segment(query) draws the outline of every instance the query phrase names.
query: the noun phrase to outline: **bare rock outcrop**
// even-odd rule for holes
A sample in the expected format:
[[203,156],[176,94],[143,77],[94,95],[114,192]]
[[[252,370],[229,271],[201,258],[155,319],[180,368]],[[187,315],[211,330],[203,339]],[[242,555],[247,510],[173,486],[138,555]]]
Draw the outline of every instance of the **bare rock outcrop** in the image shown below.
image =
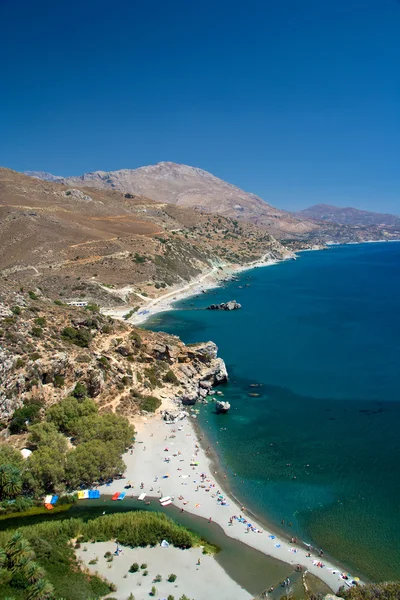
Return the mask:
[[235,301],[237,300],[232,300],[225,303],[213,304],[207,307],[207,310],[222,310],[229,311],[241,309],[241,304],[237,302]]
[[184,405],[191,405],[195,404],[197,400],[205,397],[211,388],[227,381],[228,377],[226,366],[223,360],[217,356],[217,347],[215,343],[211,342],[195,345],[187,348],[187,355],[191,362],[187,363],[179,364],[177,371],[177,376],[184,389],[179,398]]

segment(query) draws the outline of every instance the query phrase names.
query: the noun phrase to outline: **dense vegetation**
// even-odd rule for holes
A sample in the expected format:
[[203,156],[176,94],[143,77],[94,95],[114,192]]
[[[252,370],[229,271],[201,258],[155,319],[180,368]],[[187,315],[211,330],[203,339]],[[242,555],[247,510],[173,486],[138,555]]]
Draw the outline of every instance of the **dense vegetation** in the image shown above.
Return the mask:
[[70,396],[48,409],[42,421],[38,421],[39,417],[34,412],[33,424],[28,427],[29,434],[28,445],[33,451],[30,457],[24,461],[18,452],[7,446],[0,448],[0,500],[4,509],[6,503],[19,497],[23,491],[28,496],[38,497],[46,493],[59,493],[69,489],[75,489],[81,485],[88,486],[94,482],[111,478],[124,471],[124,464],[120,455],[132,444],[134,429],[124,417],[111,413],[100,415],[96,403],[85,396],[85,387],[78,384],[74,391],[74,396]]
[[374,583],[348,588],[341,588],[339,591],[339,595],[346,600],[400,600],[400,582],[387,582],[385,583]]
[[159,544],[164,539],[181,549],[201,544],[200,538],[177,524],[163,514],[143,512],[133,512],[105,516],[86,522],[80,519],[73,519],[58,521],[50,521],[22,528],[15,533],[5,532],[0,533],[0,557],[3,567],[0,571],[0,582],[2,593],[18,600],[48,600],[62,597],[68,600],[84,600],[102,597],[112,590],[112,586],[96,577],[80,572],[74,553],[72,539],[78,545],[84,542],[113,540],[118,538],[119,543],[133,547]]

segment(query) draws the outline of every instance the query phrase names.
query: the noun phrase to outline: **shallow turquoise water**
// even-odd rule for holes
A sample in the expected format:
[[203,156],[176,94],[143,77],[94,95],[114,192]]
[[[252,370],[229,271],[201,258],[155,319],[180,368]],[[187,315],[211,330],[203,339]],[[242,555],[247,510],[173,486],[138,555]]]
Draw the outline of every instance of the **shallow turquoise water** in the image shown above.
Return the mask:
[[[295,534],[330,553],[364,575],[376,580],[400,578],[400,286],[400,243],[332,247],[326,251],[301,253],[299,260],[244,272],[238,282],[177,304],[180,309],[155,317],[147,326],[177,334],[186,342],[212,339],[228,366],[231,381],[222,389],[233,408],[228,415],[214,415],[212,405],[203,408],[200,419],[226,467],[233,489],[248,506],[283,527],[290,535]],[[230,313],[199,310],[211,303],[235,299],[243,304],[242,310]],[[250,383],[260,383],[261,387],[251,387]]]

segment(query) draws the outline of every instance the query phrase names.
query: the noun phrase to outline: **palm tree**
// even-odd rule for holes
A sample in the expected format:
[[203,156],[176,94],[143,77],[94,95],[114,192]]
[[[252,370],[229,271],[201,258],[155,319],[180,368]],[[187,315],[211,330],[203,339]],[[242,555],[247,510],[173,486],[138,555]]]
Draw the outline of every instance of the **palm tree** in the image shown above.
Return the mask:
[[22,483],[19,469],[9,464],[4,464],[0,466],[0,498],[4,498],[13,497],[21,492],[22,487]]
[[7,555],[6,551],[2,548],[0,546],[0,569],[1,569],[6,565],[7,561]]
[[26,568],[27,570],[32,563],[32,558],[29,556],[22,556],[21,558],[17,559],[14,561],[12,561],[11,567],[10,569],[13,574],[19,572],[20,572],[25,575]]
[[39,580],[44,578],[45,572],[43,568],[37,563],[31,560],[24,570],[24,574],[29,583],[32,584]]
[[20,542],[20,541],[24,539],[21,532],[17,531],[6,544],[5,549],[7,556],[11,557],[14,554],[16,547]]
[[53,585],[43,578],[41,578],[28,588],[27,587],[27,591],[26,600],[51,600],[54,596],[54,589]]
[[8,543],[6,547],[6,551],[10,561],[12,565],[19,565],[24,558],[32,560],[35,556],[33,551],[28,541],[17,531]]
[[8,479],[2,487],[3,494],[8,497],[12,498],[20,494],[22,490],[22,482],[18,472],[15,473],[13,472],[9,474]]

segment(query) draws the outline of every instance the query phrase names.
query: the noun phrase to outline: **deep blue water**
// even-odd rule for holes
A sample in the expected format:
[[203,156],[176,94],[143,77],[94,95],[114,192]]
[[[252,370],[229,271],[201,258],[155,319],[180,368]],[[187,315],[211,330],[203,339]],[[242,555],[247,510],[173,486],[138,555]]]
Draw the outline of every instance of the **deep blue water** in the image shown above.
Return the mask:
[[[334,247],[325,251],[301,253],[299,259],[242,273],[239,281],[177,304],[178,310],[160,315],[148,323],[148,327],[174,333],[187,343],[210,339],[216,342],[228,368],[231,382],[222,391],[233,407],[228,415],[214,415],[212,403],[202,409],[199,420],[217,449],[234,490],[248,507],[265,516],[287,531],[325,550],[365,576],[378,580],[400,578],[400,242]],[[197,310],[211,303],[235,299],[244,306],[241,311],[229,312]],[[249,393],[261,394],[252,398]]]

